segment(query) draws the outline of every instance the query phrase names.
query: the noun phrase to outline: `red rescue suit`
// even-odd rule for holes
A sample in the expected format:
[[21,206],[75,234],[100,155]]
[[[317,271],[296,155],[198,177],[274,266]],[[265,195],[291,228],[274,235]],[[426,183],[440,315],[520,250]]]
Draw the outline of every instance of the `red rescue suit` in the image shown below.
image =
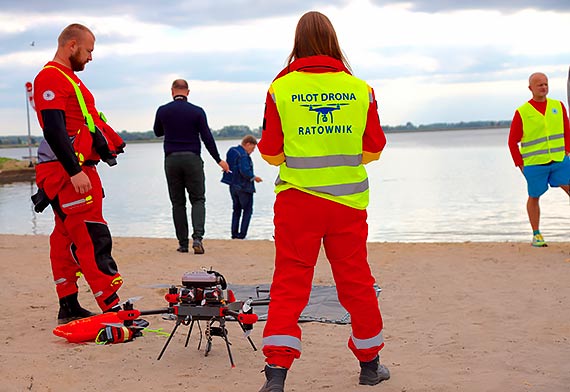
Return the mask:
[[[366,362],[374,359],[384,344],[382,333],[383,324],[374,287],[375,280],[371,273],[367,258],[367,213],[365,209],[353,208],[296,187],[278,192],[274,208],[275,242],[276,251],[274,275],[270,291],[270,300],[267,323],[263,332],[263,350],[268,364],[290,368],[295,358],[299,358],[301,353],[301,330],[298,325],[298,320],[309,299],[314,271],[320,249],[323,244],[336,283],[339,301],[351,316],[352,332],[347,344],[359,361]],[[273,165],[285,165],[283,122],[272,95],[267,93],[263,134],[258,146],[263,158]],[[366,124],[362,140],[362,158],[363,164],[378,158],[386,142],[378,117],[376,100],[371,90],[371,99],[366,117]],[[315,56],[299,59],[293,62],[277,76],[276,80],[293,71],[312,73],[329,72],[350,72],[341,62],[326,56]],[[307,137],[305,143],[325,143],[323,139]]]
[[[111,255],[112,241],[107,224],[102,215],[103,188],[95,166],[100,159],[99,149],[95,149],[96,137],[87,127],[73,84],[62,74],[63,70],[79,87],[88,111],[92,116],[98,131],[107,145],[105,149],[111,158],[117,151],[122,153],[123,141],[100,117],[92,94],[76,75],[68,68],[55,62],[51,62],[34,79],[34,101],[40,125],[44,131],[44,137],[48,139],[42,111],[58,110],[65,112],[65,128],[69,138],[59,142],[60,147],[43,141],[38,150],[39,162],[36,168],[36,183],[49,199],[55,214],[55,226],[50,238],[50,258],[57,293],[60,299],[78,292],[77,281],[82,273],[90,287],[101,310],[106,311],[119,303],[117,292],[123,283],[115,262]],[[83,171],[89,178],[93,188],[88,193],[80,194],[75,191],[69,177]],[[68,142],[73,145],[68,149],[76,153],[61,154],[61,150],[69,146]],[[61,160],[62,156],[66,157],[64,165]]]

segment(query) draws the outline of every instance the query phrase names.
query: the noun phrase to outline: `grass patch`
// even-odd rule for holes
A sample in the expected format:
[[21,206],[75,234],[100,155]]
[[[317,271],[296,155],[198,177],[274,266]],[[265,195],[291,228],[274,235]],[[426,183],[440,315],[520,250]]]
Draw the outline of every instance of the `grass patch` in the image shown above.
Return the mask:
[[4,157],[0,157],[0,170],[13,170],[24,169],[29,167],[29,161],[24,161],[16,159],[8,158]]

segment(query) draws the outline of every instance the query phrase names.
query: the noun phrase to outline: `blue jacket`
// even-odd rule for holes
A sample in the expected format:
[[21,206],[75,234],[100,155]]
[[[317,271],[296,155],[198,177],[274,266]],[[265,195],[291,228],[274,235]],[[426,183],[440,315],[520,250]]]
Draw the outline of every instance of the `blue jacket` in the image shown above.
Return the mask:
[[241,145],[229,148],[226,157],[226,161],[229,165],[230,171],[229,173],[223,173],[221,181],[222,182],[237,190],[249,193],[255,193],[255,182],[254,180],[255,176],[253,170],[253,162],[250,156]]

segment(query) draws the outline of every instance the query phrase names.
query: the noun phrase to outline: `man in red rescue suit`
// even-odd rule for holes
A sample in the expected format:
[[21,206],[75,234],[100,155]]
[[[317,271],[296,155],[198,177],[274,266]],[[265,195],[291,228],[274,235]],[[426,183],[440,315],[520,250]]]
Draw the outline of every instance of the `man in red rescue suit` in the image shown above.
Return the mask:
[[57,322],[61,324],[94,314],[79,305],[77,279],[83,274],[92,291],[101,310],[105,312],[117,307],[119,302],[117,292],[123,282],[111,253],[112,243],[110,232],[102,215],[103,188],[95,166],[101,159],[111,165],[116,164],[115,156],[125,147],[123,141],[105,121],[104,116],[95,109],[94,96],[74,73],[83,70],[86,64],[92,60],[95,38],[92,32],[83,25],[73,24],[66,27],[58,38],[58,47],[53,61],[47,63],[34,80],[34,100],[39,122],[43,130],[44,139],[38,149],[38,163],[36,167],[36,180],[39,192],[32,198],[38,213],[50,204],[55,214],[55,226],[50,238],[50,255],[52,270],[60,305]]
[[364,164],[378,159],[386,141],[379,120],[374,92],[365,82],[352,76],[340,47],[332,24],[325,15],[313,11],[302,16],[297,25],[294,47],[289,57],[288,66],[277,75],[267,94],[262,138],[258,145],[263,158],[270,164],[279,166],[279,174],[276,181],[274,215],[276,256],[267,322],[263,332],[263,351],[266,357],[265,383],[259,392],[283,392],[287,371],[301,354],[301,331],[298,320],[309,299],[315,265],[322,244],[329,261],[337,289],[339,301],[351,315],[352,333],[348,340],[348,346],[360,363],[360,385],[375,385],[390,377],[388,368],[380,364],[378,352],[385,346],[382,333],[383,325],[372,274],[367,259],[367,228],[368,180]]

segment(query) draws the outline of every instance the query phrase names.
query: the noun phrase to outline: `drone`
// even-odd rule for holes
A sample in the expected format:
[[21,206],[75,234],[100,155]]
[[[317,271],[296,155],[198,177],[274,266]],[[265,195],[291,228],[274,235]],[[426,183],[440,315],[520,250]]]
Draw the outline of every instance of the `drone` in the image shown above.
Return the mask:
[[164,319],[175,321],[175,325],[166,342],[159,354],[157,360],[160,360],[180,325],[189,326],[189,330],[186,338],[185,347],[187,347],[195,323],[201,333],[197,349],[201,349],[203,333],[200,321],[206,321],[205,331],[206,341],[204,353],[207,357],[212,348],[212,337],[217,336],[224,340],[227,350],[231,367],[235,367],[226,326],[226,321],[237,321],[254,351],[258,350],[249,336],[258,317],[253,311],[253,306],[265,306],[269,304],[269,298],[249,299],[245,301],[236,301],[232,290],[227,290],[227,284],[225,278],[219,273],[210,269],[206,270],[184,273],[182,277],[182,286],[171,285],[165,298],[169,306],[163,308],[151,310],[135,310],[132,301],[124,302],[122,310],[118,311],[117,316],[123,323],[125,327],[132,327],[140,316],[162,314]]
[[309,111],[317,112],[317,125],[321,121],[325,123],[329,121],[329,118],[331,123],[333,122],[333,114],[332,112],[336,110],[340,110],[340,106],[348,105],[348,103],[338,103],[334,104],[328,104],[325,106],[318,104],[303,104],[299,106],[309,107]]

